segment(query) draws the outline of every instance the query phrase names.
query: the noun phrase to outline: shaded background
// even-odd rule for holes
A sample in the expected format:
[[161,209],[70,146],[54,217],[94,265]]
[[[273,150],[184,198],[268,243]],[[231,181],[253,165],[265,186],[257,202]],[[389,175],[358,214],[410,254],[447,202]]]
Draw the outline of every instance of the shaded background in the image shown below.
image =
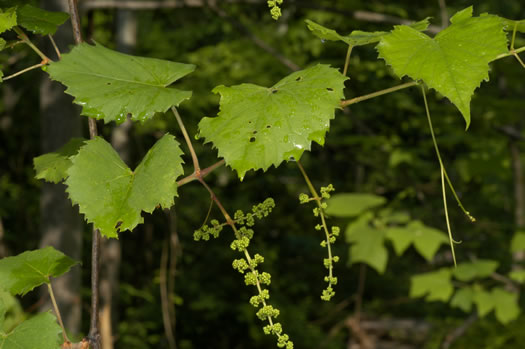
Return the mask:
[[[341,239],[334,248],[342,259],[335,271],[339,281],[333,302],[325,303],[318,298],[324,286],[323,251],[310,207],[298,204],[298,194],[308,190],[295,163],[289,163],[265,172],[249,172],[241,184],[232,170],[221,167],[206,178],[229,211],[247,210],[270,195],[278,205],[270,217],[257,224],[252,250],[267,257],[262,269],[272,274],[271,300],[282,311],[279,320],[298,348],[366,348],[362,338],[373,338],[378,348],[444,348],[450,338],[454,339],[451,348],[523,348],[523,316],[504,327],[491,315],[481,319],[441,304],[408,298],[411,275],[451,265],[450,249],[443,247],[430,265],[412,250],[397,258],[391,248],[388,268],[383,276],[362,265],[347,266],[349,246]],[[430,16],[438,31],[448,16],[472,4],[467,1],[397,1],[284,1],[282,19],[273,22],[264,1],[80,1],[84,36],[123,52],[198,65],[196,71],[176,84],[178,88],[193,91],[193,98],[181,105],[180,112],[190,133],[195,135],[200,118],[217,114],[219,97],[210,91],[219,84],[230,85],[246,82],[270,86],[294,70],[322,62],[342,69],[347,47],[342,43],[323,42],[309,32],[303,20],[310,19],[345,34],[353,30],[390,30],[393,25]],[[204,221],[211,201],[204,187],[193,183],[180,188],[176,206],[168,212],[157,211],[145,217],[145,223],[132,232],[121,233],[120,240],[104,242],[101,289],[103,348],[180,348],[184,349],[275,348],[274,337],[265,336],[249,300],[254,291],[230,265],[238,255],[229,248],[234,235],[225,228],[218,240],[194,243],[192,234]],[[51,243],[70,256],[83,260],[83,267],[55,282],[68,329],[80,336],[89,328],[90,229],[70,206],[62,185],[48,185],[33,179],[32,158],[58,148],[73,135],[87,135],[87,123],[59,84],[51,83],[43,72],[33,71],[0,85],[0,258]],[[503,271],[519,264],[521,256],[513,256],[508,249],[512,234],[525,226],[523,181],[521,168],[525,93],[523,70],[511,57],[491,64],[491,82],[482,84],[472,102],[472,123],[467,133],[460,113],[445,99],[432,92],[428,95],[436,134],[449,173],[467,209],[479,220],[473,226],[453,204],[449,210],[456,238],[463,241],[456,250],[460,262],[482,257],[499,260]],[[337,113],[323,147],[316,145],[300,159],[317,187],[332,183],[339,192],[367,192],[387,197],[390,208],[403,211],[431,226],[445,230],[439,170],[418,89],[409,89],[357,104]],[[174,118],[168,113],[140,125],[126,123],[120,126],[99,124],[100,133],[115,146],[127,164],[133,168],[162,134],[169,132],[182,139]],[[345,94],[350,98],[399,84],[371,45],[353,51]],[[488,12],[512,19],[525,19],[525,4],[518,0],[476,2],[474,13]],[[36,55],[22,47],[0,53],[5,71],[14,72],[39,62]],[[203,168],[217,162],[217,153],[210,145],[195,142]],[[23,308],[30,313],[45,308],[45,297],[34,293],[22,299]],[[63,53],[73,44],[69,20],[55,37]],[[41,7],[68,10],[64,0],[42,1]],[[190,156],[185,156],[187,175],[192,171]],[[212,217],[221,218],[218,210],[212,210]],[[44,48],[48,41],[34,38]],[[525,45],[525,41],[518,38],[517,47]]]

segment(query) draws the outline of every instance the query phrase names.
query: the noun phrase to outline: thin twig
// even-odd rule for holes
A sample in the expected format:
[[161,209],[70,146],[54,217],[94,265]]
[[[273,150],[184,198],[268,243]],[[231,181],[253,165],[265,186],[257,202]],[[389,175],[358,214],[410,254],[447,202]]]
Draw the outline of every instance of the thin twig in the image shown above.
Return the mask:
[[367,264],[361,263],[360,267],[359,276],[358,287],[355,299],[355,318],[358,323],[361,319],[362,305],[363,298],[366,279],[366,275],[367,269],[366,265]]
[[175,107],[172,107],[171,109],[176,118],[178,124],[189,148],[194,167],[194,172],[198,174],[200,174],[200,167],[197,155],[192,145],[191,141],[181,118],[180,115]]
[[164,329],[165,333],[168,343],[170,349],[176,349],[176,345],[175,340],[173,334],[171,321],[168,309],[169,305],[169,297],[167,287],[167,273],[169,246],[169,236],[166,243],[163,246],[161,254],[160,267],[159,279],[159,283],[161,298],[161,309]]
[[52,60],[48,57],[40,50],[34,45],[22,29],[17,26],[13,27],[13,29],[17,34],[22,41],[26,44],[41,57],[42,61],[42,63],[46,64]]
[[[217,168],[225,164],[225,160],[223,159],[214,164],[200,171],[200,177],[203,178],[205,177]],[[178,181],[177,182],[177,186],[179,187],[186,184],[190,182],[198,179],[196,174],[192,172],[192,174],[185,177]]]
[[341,106],[344,107],[349,105],[358,103],[362,101],[370,99],[386,94],[397,91],[403,89],[418,85],[418,82],[414,81],[406,83],[396,86],[392,87],[372,93],[365,95],[346,100],[341,101]]
[[347,50],[344,67],[343,74],[345,76],[347,75],[350,58],[353,47],[354,46],[349,45]]
[[51,284],[51,280],[47,285],[48,286],[48,290],[53,306],[58,322],[62,329],[62,333],[63,337],[65,343],[70,343],[70,341],[67,335],[62,319],[54,294]]
[[18,72],[8,76],[2,78],[4,81],[13,78],[26,72],[32,70],[39,68],[47,64],[45,63],[39,63],[24,69]]
[[450,333],[446,336],[441,346],[441,349],[449,349],[455,341],[465,333],[478,319],[478,315],[474,312],[468,317],[462,325],[456,328]]
[[52,45],[54,48],[57,55],[59,61],[61,58],[61,54],[56,43],[51,35],[52,34],[48,34],[48,36],[52,44]]
[[439,5],[440,9],[441,25],[443,29],[447,27],[448,25],[449,20],[448,17],[448,13],[445,0],[438,0]]

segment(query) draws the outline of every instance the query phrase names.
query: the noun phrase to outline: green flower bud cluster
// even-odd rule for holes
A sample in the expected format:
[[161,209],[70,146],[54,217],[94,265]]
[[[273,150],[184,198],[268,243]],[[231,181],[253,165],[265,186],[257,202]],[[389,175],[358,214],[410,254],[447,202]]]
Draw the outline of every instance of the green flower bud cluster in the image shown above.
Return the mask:
[[210,221],[211,227],[206,224],[205,224],[199,229],[194,232],[194,240],[197,241],[201,240],[207,241],[209,240],[211,236],[215,238],[217,238],[222,230],[225,224],[226,223],[220,224],[218,220],[214,219]]
[[250,227],[254,226],[255,222],[255,218],[261,219],[268,216],[275,207],[275,201],[271,198],[267,198],[265,201],[252,207],[252,212],[250,213],[244,214],[244,212],[240,210],[237,210],[234,215],[234,220],[236,224],[243,225]]
[[282,15],[281,10],[279,6],[280,5],[282,4],[283,0],[269,0],[268,2],[267,0],[268,7],[271,8],[270,12],[272,16],[273,19],[276,20]]
[[317,207],[313,209],[314,217],[321,217],[321,224],[317,224],[314,228],[318,231],[324,230],[326,238],[320,244],[323,248],[327,248],[329,257],[324,259],[323,263],[326,269],[328,269],[329,273],[324,279],[328,284],[327,288],[322,291],[321,300],[329,301],[335,294],[333,288],[337,283],[337,277],[332,276],[333,267],[339,260],[339,256],[332,256],[331,247],[335,242],[340,233],[340,228],[337,226],[332,226],[329,232],[325,220],[324,211],[327,207],[326,202],[322,201],[330,198],[331,194],[335,189],[331,183],[329,185],[320,189],[321,197],[318,197],[316,193],[314,197],[310,197],[306,194],[300,194],[299,198],[300,204],[305,204],[313,200],[317,201]]

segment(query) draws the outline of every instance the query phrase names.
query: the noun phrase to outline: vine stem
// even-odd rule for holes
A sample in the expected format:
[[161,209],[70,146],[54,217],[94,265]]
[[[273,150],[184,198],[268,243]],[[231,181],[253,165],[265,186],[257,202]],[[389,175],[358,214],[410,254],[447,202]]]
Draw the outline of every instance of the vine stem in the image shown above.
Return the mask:
[[349,45],[347,50],[344,67],[343,74],[345,76],[347,75],[349,63],[350,62],[350,58],[353,47],[354,46]]
[[36,64],[11,75],[4,77],[3,80],[8,80],[24,73],[28,71],[36,69],[41,67],[47,64],[42,62],[43,63]]
[[[100,241],[100,231],[97,229],[93,229],[92,234],[91,263],[91,312],[89,333],[86,338],[89,342],[89,346],[93,349],[98,349],[101,347],[99,330],[98,329],[98,306],[99,301],[98,297],[99,287],[99,263]],[[75,41],[77,45],[83,43],[80,27],[80,21],[78,13],[77,0],[68,0],[69,12]],[[90,139],[94,139],[98,134],[96,120],[89,117],[88,120]]]
[[330,234],[326,222],[323,209],[321,203],[321,199],[303,167],[299,160],[297,160],[296,163],[300,170],[303,176],[313,198],[315,200],[319,210],[319,214],[321,218],[322,224],[323,229],[325,233],[327,246],[328,258],[330,262],[329,267],[329,275],[330,281],[329,285],[331,285],[331,281],[333,277],[333,263],[330,239]]
[[396,86],[392,87],[372,93],[365,95],[346,100],[341,101],[341,107],[345,107],[349,105],[358,103],[362,101],[374,98],[379,96],[397,91],[403,89],[418,85],[418,82],[414,81],[406,83]]
[[62,333],[64,341],[64,343],[70,343],[70,341],[67,335],[59,309],[57,304],[51,284],[51,280],[48,284],[47,282],[48,290],[49,294],[52,302],[55,313],[57,317],[58,322],[62,329]]
[[194,172],[198,175],[196,176],[200,177],[200,167],[198,158],[194,149],[192,145],[191,139],[190,139],[186,129],[180,116],[176,108],[172,107],[171,109],[176,118],[178,124],[182,132],[189,149],[192,159],[194,167]]
[[[217,168],[225,164],[225,160],[223,159],[214,164],[200,171],[200,178],[204,178],[205,177]],[[181,186],[198,179],[197,175],[194,173],[192,174],[187,176],[178,181],[177,182],[177,186]]]
[[[446,199],[445,177],[446,173],[440,154],[437,144],[431,120],[428,104],[425,91],[424,86],[421,86],[427,118],[433,141],[436,152],[440,166],[440,170],[442,186],[443,203],[445,212],[445,216],[449,238],[450,245],[454,264],[454,266],[457,266],[454,245],[455,242],[452,235],[448,214],[448,211]],[[456,192],[451,188],[454,193]],[[466,212],[469,217],[471,216]]]
[[52,34],[48,34],[48,36],[52,44],[52,45],[54,48],[57,55],[59,61],[61,59],[61,55],[60,50],[59,50],[57,45],[56,44],[56,43],[51,35]]
[[34,45],[25,33],[20,27],[16,26],[12,28],[17,34],[22,41],[26,44],[42,58],[42,63],[46,64],[52,60],[48,57],[40,50]]

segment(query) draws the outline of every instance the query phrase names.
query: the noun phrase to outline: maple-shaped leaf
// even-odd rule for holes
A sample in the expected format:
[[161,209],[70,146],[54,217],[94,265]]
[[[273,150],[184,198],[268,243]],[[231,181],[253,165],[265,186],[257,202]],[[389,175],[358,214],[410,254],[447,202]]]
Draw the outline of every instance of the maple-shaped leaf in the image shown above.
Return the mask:
[[17,25],[17,22],[16,7],[11,7],[13,8],[4,9],[0,9],[0,33],[4,33],[3,32],[12,28]]
[[58,183],[67,177],[67,171],[72,164],[70,157],[77,154],[79,149],[84,143],[85,140],[81,138],[72,138],[63,146],[59,150],[36,157],[33,161],[36,174],[35,178],[39,179],[43,179],[49,182]]
[[416,275],[411,277],[410,297],[422,297],[425,296],[426,301],[448,301],[452,294],[454,289],[451,280],[451,270],[448,268],[442,268],[434,272]]
[[45,35],[51,34],[52,35],[56,32],[57,28],[65,22],[69,17],[68,13],[47,11],[30,5],[25,5],[17,9],[18,24],[28,30],[36,34]]
[[474,296],[474,292],[471,287],[466,286],[456,291],[449,304],[453,307],[459,308],[465,312],[470,312],[472,308],[473,300]]
[[384,36],[377,46],[379,57],[385,60],[399,77],[408,76],[415,80],[423,80],[427,86],[436,90],[448,98],[460,111],[465,119],[467,128],[470,123],[470,102],[474,91],[480,84],[484,80],[488,81],[489,62],[493,61],[497,56],[508,52],[506,35],[503,30],[504,24],[502,18],[491,15],[482,15],[478,17],[472,17],[472,6],[455,14],[451,19],[451,25],[432,38],[414,29],[404,25],[396,26],[391,35]]
[[200,134],[205,137],[206,142],[212,142],[228,165],[238,172],[241,181],[247,171],[261,169],[265,171],[273,164],[276,168],[281,162],[292,158],[299,159],[305,150],[310,150],[312,140],[323,146],[325,134],[329,128],[330,120],[334,118],[334,110],[340,107],[340,101],[344,97],[343,92],[345,77],[336,69],[321,64],[293,73],[269,88],[251,84],[244,84],[228,87],[221,85],[212,91],[221,95],[219,115],[213,118],[205,117],[199,122]]
[[60,342],[59,335],[62,331],[56,320],[55,316],[48,312],[43,312],[23,322],[12,331],[8,333],[3,333],[0,329],[0,348],[5,349],[56,349],[60,348]]
[[121,123],[126,120],[126,115],[131,114],[132,120],[143,122],[151,117],[157,112],[163,112],[191,97],[191,92],[179,90],[168,86],[177,80],[193,71],[196,66],[189,64],[185,64],[150,58],[131,56],[108,49],[99,44],[93,46],[85,43],[74,47],[70,53],[62,55],[61,61],[51,63],[47,70],[52,79],[58,81],[67,86],[66,93],[75,97],[74,102],[82,106],[82,114],[97,119],[102,119],[106,122],[114,121]]
[[473,290],[473,302],[477,305],[478,316],[483,317],[493,310],[495,305],[491,292],[486,291],[478,285],[474,285],[476,286],[472,288]]
[[333,195],[327,202],[328,207],[324,210],[326,214],[337,217],[355,217],[367,210],[375,207],[384,205],[387,200],[383,197],[366,193],[340,193]]
[[482,278],[490,276],[497,268],[499,264],[497,261],[480,259],[472,262],[466,263],[460,263],[453,271],[454,277],[459,280],[464,282],[473,280],[476,278]]
[[345,231],[346,242],[353,244],[350,248],[350,263],[352,264],[358,262],[366,263],[381,274],[385,271],[388,259],[388,252],[384,245],[384,232],[374,227],[369,224],[373,216],[369,211],[361,216],[356,220],[348,225]]
[[[325,27],[308,19],[304,21],[306,22],[309,30],[316,36],[323,40],[334,41],[342,41],[351,46],[359,46],[379,42],[383,36],[391,34],[390,32],[380,31],[372,32],[368,32],[356,30],[352,31],[348,36],[341,35],[334,30]],[[411,24],[410,27],[419,31],[425,31],[429,25],[429,18],[424,19],[424,20]]]
[[0,260],[0,286],[13,294],[19,294],[24,295],[38,286],[50,282],[50,277],[57,277],[65,273],[73,266],[79,263],[51,247],[48,247],[37,250],[24,252],[16,256],[7,257]]
[[497,288],[493,288],[491,293],[493,298],[496,318],[503,324],[506,324],[513,320],[517,318],[521,311],[521,309],[518,303],[518,294],[507,291],[499,287],[495,287]]
[[439,230],[426,226],[419,221],[414,221],[403,227],[392,227],[387,229],[386,236],[393,243],[397,256],[402,254],[412,243],[421,256],[423,256],[427,261],[431,261],[441,245],[449,242],[448,238],[445,233],[444,233]]
[[159,205],[163,208],[172,207],[177,190],[176,178],[183,174],[181,151],[178,143],[172,135],[166,134],[151,148],[136,169],[132,171],[120,158],[116,151],[103,138],[99,137],[85,142],[76,156],[72,157],[72,164],[68,171],[68,177],[65,183],[72,202],[79,205],[80,212],[84,214],[88,222],[94,223],[95,228],[99,229],[102,234],[108,237],[117,237],[118,231],[131,230],[139,224],[143,222],[142,211],[150,213]]

